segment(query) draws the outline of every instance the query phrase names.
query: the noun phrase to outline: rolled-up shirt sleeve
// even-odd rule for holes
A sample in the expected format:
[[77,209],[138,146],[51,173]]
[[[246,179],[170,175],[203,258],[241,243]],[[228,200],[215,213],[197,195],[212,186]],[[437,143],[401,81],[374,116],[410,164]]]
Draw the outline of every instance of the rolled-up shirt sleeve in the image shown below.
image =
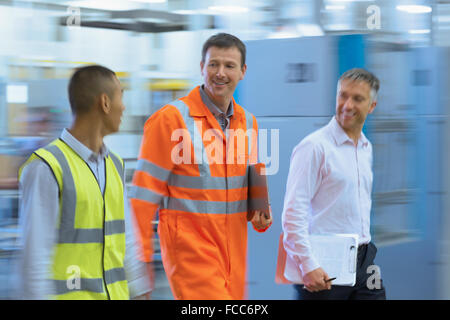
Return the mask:
[[284,209],[282,215],[282,226],[284,234],[283,242],[286,252],[298,265],[303,276],[308,273],[320,267],[319,264],[312,254],[309,239],[309,216],[311,208],[311,202],[320,185],[322,178],[322,174],[323,154],[320,149],[319,145],[315,144],[308,140],[304,140],[294,148],[291,158],[284,202]]

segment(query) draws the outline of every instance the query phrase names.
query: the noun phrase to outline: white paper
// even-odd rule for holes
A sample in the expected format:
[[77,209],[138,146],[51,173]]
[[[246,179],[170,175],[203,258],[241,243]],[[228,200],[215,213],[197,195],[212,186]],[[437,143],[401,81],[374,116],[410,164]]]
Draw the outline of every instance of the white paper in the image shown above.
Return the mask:
[[[310,241],[312,253],[322,269],[324,269],[330,278],[337,278],[331,282],[334,285],[344,285],[353,286],[356,281],[356,265],[358,241],[358,235],[354,234],[334,234],[332,235],[310,235]],[[286,279],[294,283],[303,283],[300,268],[294,260],[288,254],[286,258],[286,263],[284,275]]]

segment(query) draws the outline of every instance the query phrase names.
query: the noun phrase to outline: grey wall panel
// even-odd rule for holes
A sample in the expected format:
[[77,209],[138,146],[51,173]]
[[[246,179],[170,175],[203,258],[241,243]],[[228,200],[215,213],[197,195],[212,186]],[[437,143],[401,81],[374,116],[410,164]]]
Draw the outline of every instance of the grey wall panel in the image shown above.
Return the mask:
[[423,144],[422,143],[423,159],[422,174],[424,178],[425,185],[424,186],[426,192],[439,194],[443,192],[443,170],[448,165],[443,163],[443,156],[442,152],[445,145],[443,144],[444,140],[443,134],[447,119],[447,117],[442,115],[440,116],[428,116],[421,119],[422,127],[421,135]]
[[28,81],[28,92],[29,98],[28,103],[28,107],[35,107],[52,106],[64,109],[70,110],[70,106],[68,98],[68,93],[67,89],[69,80],[67,79],[42,79],[40,80],[36,80]]
[[372,215],[372,224],[374,239],[379,247],[376,263],[380,265],[383,279],[386,284],[388,299],[437,299],[442,297],[443,288],[449,285],[442,281],[442,273],[446,265],[442,263],[442,231],[449,229],[442,225],[446,211],[443,206],[443,196],[446,192],[443,188],[443,178],[446,168],[443,158],[445,148],[444,129],[446,125],[448,109],[448,62],[442,58],[448,56],[448,49],[440,48],[415,48],[407,51],[379,52],[373,54],[378,61],[378,66],[382,66],[378,74],[381,81],[380,97],[376,111],[369,121],[371,137],[374,147],[374,205]]
[[246,108],[257,116],[320,116],[329,115],[334,112],[337,74],[337,37],[312,37],[310,38],[279,39],[250,41],[246,43],[247,49],[247,73],[244,80],[240,84],[238,88],[238,101]]
[[446,285],[439,277],[439,270],[445,269],[448,274],[448,264],[443,264],[440,242],[437,240],[441,238],[442,226],[442,200],[440,195],[430,195],[426,198],[425,209],[421,212],[424,217],[422,226],[424,234],[423,238],[397,244],[384,246],[384,245],[379,246],[377,256],[375,263],[380,266],[383,281],[385,285],[388,299],[437,299],[441,298],[440,293],[442,289]]
[[407,114],[409,115],[417,113],[417,104],[413,95],[412,68],[414,64],[414,54],[410,50],[387,51],[381,50],[370,53],[370,56],[368,68],[374,71],[380,82],[380,87],[377,106],[374,111],[373,115],[382,116],[401,116]]
[[412,82],[414,86],[413,96],[418,105],[418,113],[422,115],[437,115],[445,113],[449,103],[450,95],[448,90],[450,66],[449,60],[450,54],[450,48],[425,47],[415,49],[413,53],[414,55],[414,62],[412,70]]

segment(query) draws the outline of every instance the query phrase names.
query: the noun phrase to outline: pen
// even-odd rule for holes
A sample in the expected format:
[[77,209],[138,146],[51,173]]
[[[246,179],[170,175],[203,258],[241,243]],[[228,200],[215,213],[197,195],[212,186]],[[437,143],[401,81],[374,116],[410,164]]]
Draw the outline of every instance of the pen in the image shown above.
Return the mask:
[[337,278],[335,277],[325,280],[325,282],[329,282],[334,280]]

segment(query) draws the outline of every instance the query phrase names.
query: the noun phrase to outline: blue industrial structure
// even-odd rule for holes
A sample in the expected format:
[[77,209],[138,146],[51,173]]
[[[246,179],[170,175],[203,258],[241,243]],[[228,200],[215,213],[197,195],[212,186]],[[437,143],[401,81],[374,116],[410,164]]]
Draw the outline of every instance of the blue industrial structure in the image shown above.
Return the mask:
[[442,220],[444,215],[442,173],[444,118],[448,102],[441,100],[447,98],[448,76],[448,57],[448,50],[443,48],[417,48],[374,42],[368,37],[357,35],[250,41],[246,43],[248,52],[248,72],[238,89],[239,102],[257,116],[260,129],[279,130],[279,171],[275,174],[268,176],[270,197],[274,218],[273,226],[264,234],[257,234],[249,229],[249,299],[292,299],[295,295],[292,286],[274,284],[279,236],[281,232],[281,216],[291,153],[294,146],[307,135],[327,123],[334,114],[337,79],[344,71],[354,67],[364,67],[374,72],[380,78],[381,86],[376,111],[368,117],[364,130],[374,147],[374,179],[371,223],[373,240],[379,248],[376,262],[380,267],[388,299],[440,299],[439,274],[441,244]]

